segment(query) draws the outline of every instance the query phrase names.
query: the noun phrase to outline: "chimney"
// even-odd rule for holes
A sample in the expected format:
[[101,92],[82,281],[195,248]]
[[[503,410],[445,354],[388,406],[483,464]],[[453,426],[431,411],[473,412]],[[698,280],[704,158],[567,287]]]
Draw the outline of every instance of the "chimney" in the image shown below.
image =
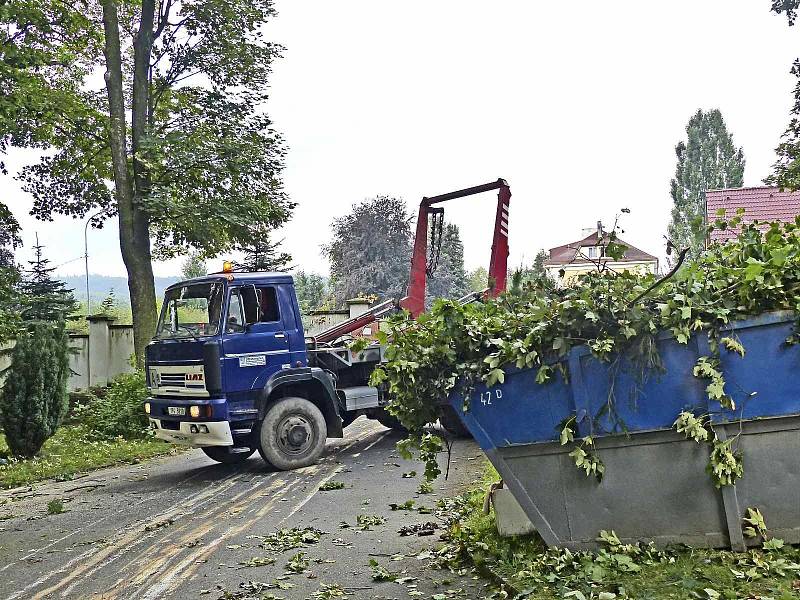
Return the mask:
[[597,223],[597,236],[598,240],[602,240],[603,236],[603,227],[602,222],[598,220]]

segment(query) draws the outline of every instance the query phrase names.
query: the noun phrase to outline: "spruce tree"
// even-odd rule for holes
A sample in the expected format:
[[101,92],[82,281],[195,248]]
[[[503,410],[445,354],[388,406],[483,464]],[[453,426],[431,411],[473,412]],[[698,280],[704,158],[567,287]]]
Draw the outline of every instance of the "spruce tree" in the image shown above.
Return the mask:
[[111,318],[117,318],[117,302],[115,296],[114,289],[110,288],[109,292],[102,302],[100,306],[99,314]]
[[248,272],[269,271],[280,272],[289,270],[292,259],[291,255],[287,253],[279,251],[281,241],[273,242],[267,238],[262,241],[240,246],[238,249],[244,254],[243,261],[235,263],[236,270]]
[[16,343],[11,353],[12,364],[6,371],[0,402],[0,419],[8,445],[14,455],[31,458],[39,451],[46,440],[55,433],[67,411],[67,384],[70,373],[69,360],[69,339],[65,325],[67,316],[75,309],[75,302],[70,291],[60,282],[49,277],[53,270],[43,253],[37,237],[35,248],[36,260],[30,261],[32,268],[26,271],[19,287],[21,299],[23,325],[16,335]]
[[39,244],[37,235],[34,247],[35,259],[29,262],[31,268],[25,271],[20,287],[20,291],[23,296],[23,319],[28,322],[40,321],[55,322],[64,321],[76,308],[76,303],[72,294],[72,290],[68,289],[63,282],[52,278],[51,274],[55,271],[55,267],[49,267],[49,260],[43,256],[43,246]]
[[706,112],[699,110],[690,119],[686,129],[688,140],[679,142],[675,149],[677,158],[676,173],[670,184],[670,193],[673,201],[672,216],[668,229],[669,237],[675,247],[680,249],[688,247],[690,257],[696,257],[704,250],[706,241],[706,215],[705,192],[710,189],[742,187],[745,161],[742,149],[734,146],[732,135],[728,132],[721,113],[717,108]]

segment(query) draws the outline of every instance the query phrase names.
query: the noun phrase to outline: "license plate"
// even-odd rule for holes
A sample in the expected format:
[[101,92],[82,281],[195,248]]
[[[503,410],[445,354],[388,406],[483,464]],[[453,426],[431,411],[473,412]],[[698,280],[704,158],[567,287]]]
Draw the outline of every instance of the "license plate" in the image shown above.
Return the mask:
[[175,416],[183,416],[187,413],[185,407],[175,407],[171,406],[169,407],[168,408],[168,415]]

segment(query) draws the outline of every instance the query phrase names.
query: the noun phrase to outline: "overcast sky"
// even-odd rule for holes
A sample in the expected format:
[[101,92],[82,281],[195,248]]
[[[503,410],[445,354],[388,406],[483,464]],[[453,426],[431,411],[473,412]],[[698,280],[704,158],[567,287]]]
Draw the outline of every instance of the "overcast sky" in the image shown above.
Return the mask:
[[[800,51],[800,29],[788,27],[784,17],[769,13],[770,0],[701,0],[588,2],[476,1],[275,0],[280,14],[267,28],[271,38],[287,47],[284,58],[275,64],[268,111],[289,145],[285,187],[298,206],[293,219],[279,235],[300,268],[328,273],[319,246],[328,239],[331,218],[347,213],[352,203],[379,194],[400,196],[414,212],[420,198],[503,178],[511,184],[510,265],[530,262],[537,251],[579,239],[581,229],[602,220],[610,226],[621,206],[632,210],[623,220],[624,240],[661,257],[670,210],[669,181],[675,170],[674,145],[684,136],[686,122],[697,108],[719,108],[746,157],[745,185],[759,185],[774,163],[774,149],[788,122],[795,80],[788,71]],[[0,178],[2,196],[22,222],[26,246],[37,231],[55,265],[83,255],[83,223],[65,217],[44,225],[27,216],[31,202],[11,176]],[[495,195],[487,194],[447,203],[446,218],[460,226],[468,269],[488,264]],[[125,275],[114,225],[90,233],[90,271],[103,274]],[[36,156],[14,150],[7,162],[13,170]],[[180,261],[154,265],[157,276],[177,274]],[[63,275],[83,272],[81,260],[61,265]]]

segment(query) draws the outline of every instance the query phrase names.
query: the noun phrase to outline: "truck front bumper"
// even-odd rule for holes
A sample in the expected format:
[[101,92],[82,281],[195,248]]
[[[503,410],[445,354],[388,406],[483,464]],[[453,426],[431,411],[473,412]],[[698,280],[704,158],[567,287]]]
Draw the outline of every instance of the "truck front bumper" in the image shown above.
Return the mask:
[[[156,438],[164,440],[168,442],[196,447],[213,446],[233,446],[233,440],[229,423],[225,421],[199,422],[176,422],[180,429],[163,428],[164,421],[158,419],[150,418],[150,426],[154,433]],[[170,421],[170,425],[174,425],[176,421]]]

